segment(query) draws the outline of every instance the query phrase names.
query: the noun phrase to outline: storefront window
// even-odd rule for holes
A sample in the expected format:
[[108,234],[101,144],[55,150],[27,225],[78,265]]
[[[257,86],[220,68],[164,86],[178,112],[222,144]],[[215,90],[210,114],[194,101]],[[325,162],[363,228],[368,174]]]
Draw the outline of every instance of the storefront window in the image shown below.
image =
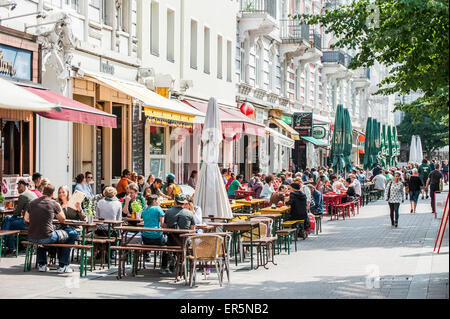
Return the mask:
[[157,158],[153,158],[151,159],[150,160],[150,174],[154,175],[156,177],[163,178],[165,175],[165,159]]
[[164,129],[163,127],[159,127],[151,126],[150,129],[150,154],[153,155],[161,155],[165,154],[165,149],[164,145],[165,139]]

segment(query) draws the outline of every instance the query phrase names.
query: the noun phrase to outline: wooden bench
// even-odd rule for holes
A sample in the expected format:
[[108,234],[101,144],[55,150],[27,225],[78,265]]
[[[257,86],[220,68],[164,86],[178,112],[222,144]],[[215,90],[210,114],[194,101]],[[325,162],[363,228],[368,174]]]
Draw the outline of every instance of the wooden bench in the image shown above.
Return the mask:
[[[31,269],[32,257],[34,252],[34,248],[39,246],[44,247],[48,247],[71,248],[76,248],[82,250],[82,257],[80,261],[80,277],[82,277],[84,272],[84,268],[87,262],[87,255],[85,252],[86,249],[91,249],[94,247],[91,245],[67,244],[58,244],[54,243],[50,244],[45,244],[28,241],[22,241],[22,244],[26,245],[26,251],[24,268],[24,272],[32,270]],[[31,246],[31,251],[29,250]]]
[[[108,244],[112,244],[116,242],[116,238],[100,237],[94,237],[93,239],[89,238],[85,238],[85,243],[88,243],[93,244],[94,249],[93,250],[93,259],[96,255],[99,250],[101,254],[101,267],[103,270],[105,264],[107,247]],[[78,238],[77,240],[78,242],[82,242],[82,238]],[[93,268],[95,271],[95,262],[93,262]]]
[[[297,229],[295,241],[296,240],[297,242],[298,238],[298,228],[301,227],[304,232],[304,225],[305,220],[288,220],[281,223],[281,227],[286,228],[290,228],[294,227]],[[303,237],[303,239],[306,239],[306,237]],[[303,233],[307,234],[306,233],[306,232]]]
[[[117,250],[119,254],[119,260],[118,273],[117,278],[120,279],[125,275],[125,263],[128,252],[139,252],[136,254],[134,254],[132,275],[135,276],[137,272],[139,258],[142,252],[154,252],[156,257],[156,252],[161,252],[176,253],[176,263],[175,267],[176,269],[175,280],[178,281],[179,271],[179,266],[183,252],[183,248],[180,246],[168,246],[154,245],[134,244],[130,244],[126,246],[113,246],[109,248],[112,250]],[[156,258],[154,260],[154,266],[156,269]],[[126,254],[123,257],[123,252]]]
[[[299,231],[295,228],[285,228],[276,231],[276,234],[280,239],[282,239],[278,241],[278,252],[282,251],[281,250],[281,240],[285,243],[284,247],[286,252],[286,248],[288,252],[288,256],[290,254],[290,250],[291,238],[294,234],[296,239],[297,237],[297,231]],[[295,251],[297,251],[297,242],[298,241],[294,240],[295,247]]]
[[[16,235],[17,245],[18,243],[20,231],[18,230],[0,230],[0,259],[2,255],[3,239],[4,236]],[[16,247],[16,257],[18,257],[18,253],[19,247]]]

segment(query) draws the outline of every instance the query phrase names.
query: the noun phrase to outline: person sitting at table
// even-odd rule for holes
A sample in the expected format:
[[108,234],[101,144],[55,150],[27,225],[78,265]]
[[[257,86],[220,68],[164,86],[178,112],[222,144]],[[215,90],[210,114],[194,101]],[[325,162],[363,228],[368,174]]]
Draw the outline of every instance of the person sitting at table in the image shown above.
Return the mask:
[[[120,202],[116,196],[118,191],[113,187],[108,186],[103,191],[103,198],[97,202],[95,218],[100,219],[118,221],[122,221],[122,206]],[[97,229],[95,233],[99,236],[108,237],[108,224],[99,224]],[[117,234],[113,231],[110,236],[114,236]]]
[[127,194],[127,186],[132,182],[130,178],[131,178],[131,173],[128,169],[124,169],[122,173],[122,176],[120,180],[117,185],[117,198],[120,198],[118,199],[125,197]]
[[348,178],[345,180],[347,187],[347,188],[345,192],[346,196],[343,198],[342,199],[342,203],[345,203],[354,201],[356,197],[356,192],[354,186],[351,185],[351,181],[352,182],[350,178]]
[[147,180],[144,185],[144,189],[150,187],[153,183],[155,180],[155,178],[153,174],[150,174],[147,179]]
[[139,193],[143,194],[143,192],[145,188],[145,179],[143,175],[138,175],[137,180],[137,184],[139,189]]
[[266,177],[265,182],[266,182],[262,190],[260,195],[261,199],[265,199],[266,202],[269,202],[272,194],[275,190],[274,189],[273,183],[274,179],[273,175],[270,175]]
[[198,176],[198,172],[197,170],[193,170],[191,173],[191,174],[188,180],[188,185],[195,189],[196,187]]
[[323,205],[324,205],[323,201],[323,197],[321,193],[315,188],[313,184],[307,184],[307,186],[309,189],[311,193],[313,199],[313,203],[310,207],[310,210],[312,214],[317,215],[322,214],[323,210]]
[[173,200],[175,195],[182,192],[179,186],[175,183],[175,179],[176,177],[174,174],[170,173],[168,173],[166,179],[166,183],[164,188],[165,192],[169,199]]
[[[186,198],[188,202],[184,205],[184,208],[189,210],[193,213],[194,219],[196,225],[202,224],[202,210],[200,206],[195,206],[194,204],[194,200],[193,196],[187,195],[186,194]],[[199,230],[198,228],[197,233],[201,233],[203,232],[200,228]]]
[[280,205],[280,203],[284,205],[285,201],[285,194],[286,194],[288,190],[288,186],[284,185],[280,185],[279,189],[278,190],[273,192],[270,197],[269,204],[270,206],[274,204],[275,205]]
[[[308,229],[310,225],[307,214],[307,199],[305,193],[300,191],[301,185],[295,182],[290,185],[290,195],[289,199],[286,203],[290,208],[289,220],[304,220],[304,229]],[[306,232],[301,229],[301,231],[298,235],[306,239],[307,235]]]
[[[153,194],[146,198],[147,202],[147,208],[143,211],[142,216],[144,223],[144,228],[161,228],[163,224],[164,220],[165,213],[160,206],[159,197]],[[167,236],[160,232],[148,231],[144,231],[142,234],[142,241],[144,245],[165,245],[167,242]],[[167,267],[168,259],[168,255],[165,251],[162,254],[162,265],[166,265],[160,269],[161,274],[166,274],[167,272],[163,270]]]
[[67,206],[68,203],[70,198],[70,192],[68,187],[66,186],[60,186],[58,189],[58,195],[57,202],[60,204],[66,218],[66,219],[73,220],[78,220],[83,221],[87,218],[86,217],[82,210],[81,203],[75,203],[76,210],[72,208]]
[[[78,174],[75,179],[76,181],[76,185],[74,189],[75,192],[77,190],[85,194],[85,199],[88,200],[93,198],[94,196],[90,187],[91,186],[87,184],[87,179],[85,175],[83,174]],[[89,180],[92,180],[92,173],[90,173],[89,175],[88,173]]]
[[232,181],[228,188],[227,192],[230,199],[235,199],[236,197],[235,191],[238,190],[243,190],[243,188],[241,185],[241,184],[243,180],[243,175],[238,175],[237,178]]
[[42,193],[44,188],[49,184],[50,184],[50,182],[48,178],[42,178],[41,182],[38,187],[37,189]]
[[226,169],[222,169],[221,173],[223,181],[225,185],[227,184],[228,180],[226,176],[228,172],[228,170]]
[[260,195],[263,188],[263,184],[259,176],[256,176],[254,179],[254,180],[253,184],[251,188],[255,193],[254,197],[256,198],[260,198]]
[[132,209],[132,208],[131,204],[136,201],[138,201],[143,209],[144,209],[146,205],[145,200],[143,196],[138,194],[139,192],[138,186],[134,183],[130,183],[127,187],[128,194],[127,194],[122,202],[122,215],[125,217],[131,217]]
[[322,184],[318,189],[321,194],[326,194],[334,191],[332,186],[329,180],[324,180],[326,179],[322,178]]
[[[148,188],[143,192],[146,194],[145,199],[147,196],[147,194],[150,195],[152,194],[161,197],[165,197],[163,198],[169,199],[169,196],[165,195],[161,190],[161,188],[163,184],[161,179],[160,178],[156,178],[149,188]],[[147,189],[149,190],[147,193]]]
[[[44,244],[58,243],[62,242],[66,244],[73,244],[78,237],[78,232],[67,232],[63,230],[55,231],[53,225],[53,220],[56,216],[59,222],[63,223],[67,220],[61,207],[53,198],[55,188],[52,184],[48,184],[43,190],[43,196],[30,202],[29,211],[25,213],[25,221],[29,223],[28,235],[29,241]],[[70,266],[70,256],[71,248],[63,247],[59,256],[59,262],[58,273],[70,273],[74,271]],[[44,272],[48,271],[47,260],[47,247],[37,247],[37,262],[39,267],[39,271]]]
[[234,173],[231,173],[230,176],[230,178],[228,179],[226,184],[225,185],[227,192],[231,184],[236,178]]
[[[19,195],[17,205],[14,211],[12,216],[6,216],[2,224],[2,230],[27,230],[27,226],[25,222],[23,217],[26,211],[28,211],[30,202],[35,199],[38,198],[36,194],[29,189],[29,185],[24,179],[20,179],[17,184],[17,188]],[[16,240],[14,240],[15,235],[7,235],[6,238],[6,243],[8,250],[5,254],[16,254]]]
[[[196,225],[193,213],[189,210],[183,207],[188,203],[187,197],[184,193],[180,193],[175,195],[174,202],[174,206],[165,212],[163,227],[165,228],[194,230]],[[170,265],[170,269],[167,268],[168,262],[168,258],[162,260],[162,272],[166,274],[172,273],[175,265]],[[167,243],[168,247],[169,246],[179,245],[173,238],[169,237]]]
[[29,189],[36,194],[38,198],[42,197],[42,195],[38,188],[40,188],[39,187],[41,183],[42,178],[42,174],[35,172],[32,176],[32,180],[34,187],[32,188],[30,187]]

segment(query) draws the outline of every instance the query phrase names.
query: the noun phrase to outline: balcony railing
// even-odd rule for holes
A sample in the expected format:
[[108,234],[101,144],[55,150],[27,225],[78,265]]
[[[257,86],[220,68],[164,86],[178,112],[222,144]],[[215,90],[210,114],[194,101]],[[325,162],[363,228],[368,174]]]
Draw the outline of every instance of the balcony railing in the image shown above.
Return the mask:
[[251,13],[249,14],[258,13],[266,13],[270,15],[274,18],[276,18],[277,7],[276,0],[241,0],[240,3],[240,9],[241,13]]
[[346,66],[346,59],[345,54],[339,51],[324,51],[322,57],[322,63],[325,62],[336,62],[344,66]]
[[313,43],[315,48],[319,50],[322,50],[322,38],[321,34],[316,34],[316,32],[313,36]]
[[309,25],[302,23],[301,25],[298,21],[290,19],[280,19],[281,33],[281,40],[286,41],[297,41],[303,39],[309,42],[310,36],[310,30]]

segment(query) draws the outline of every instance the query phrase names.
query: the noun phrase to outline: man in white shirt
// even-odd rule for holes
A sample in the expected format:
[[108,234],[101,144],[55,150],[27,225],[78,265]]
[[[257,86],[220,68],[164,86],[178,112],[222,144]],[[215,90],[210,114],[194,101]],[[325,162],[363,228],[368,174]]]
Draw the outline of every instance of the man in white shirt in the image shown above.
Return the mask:
[[353,186],[355,190],[355,192],[357,196],[361,196],[361,185],[359,181],[354,174],[349,174],[349,178],[350,178],[352,182],[351,182],[350,186]]
[[376,190],[380,190],[384,191],[385,189],[386,184],[387,180],[385,176],[382,174],[378,174],[371,180],[375,183],[374,188]]

